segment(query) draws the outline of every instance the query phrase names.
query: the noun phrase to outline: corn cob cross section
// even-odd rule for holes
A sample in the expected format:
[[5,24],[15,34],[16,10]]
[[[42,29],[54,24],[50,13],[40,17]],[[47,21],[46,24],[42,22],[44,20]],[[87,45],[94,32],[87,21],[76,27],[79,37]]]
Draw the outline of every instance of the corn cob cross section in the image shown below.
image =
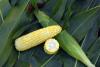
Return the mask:
[[42,43],[46,40],[51,38],[55,36],[59,33],[61,32],[62,28],[58,25],[51,25],[53,26],[48,26],[48,27],[37,30],[23,36],[18,38],[18,39],[15,40],[15,46],[18,51],[23,51],[29,49],[38,45]]
[[50,39],[49,39],[45,42],[44,47],[44,51],[48,54],[55,54],[59,49],[59,44],[57,40],[53,38],[52,38]]

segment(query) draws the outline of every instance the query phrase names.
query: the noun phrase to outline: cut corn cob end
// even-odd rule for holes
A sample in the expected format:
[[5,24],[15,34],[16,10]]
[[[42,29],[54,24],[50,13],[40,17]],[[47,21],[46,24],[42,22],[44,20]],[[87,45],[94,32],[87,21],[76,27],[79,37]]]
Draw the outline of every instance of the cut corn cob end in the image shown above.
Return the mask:
[[53,39],[49,39],[45,42],[44,47],[44,51],[48,54],[54,54],[58,51],[59,47],[59,44],[57,40]]
[[29,49],[38,45],[46,41],[46,40],[51,38],[55,36],[59,33],[61,32],[62,28],[58,25],[51,25],[53,26],[48,26],[48,27],[37,30],[25,35],[20,37],[15,40],[15,48],[19,51],[23,51]]

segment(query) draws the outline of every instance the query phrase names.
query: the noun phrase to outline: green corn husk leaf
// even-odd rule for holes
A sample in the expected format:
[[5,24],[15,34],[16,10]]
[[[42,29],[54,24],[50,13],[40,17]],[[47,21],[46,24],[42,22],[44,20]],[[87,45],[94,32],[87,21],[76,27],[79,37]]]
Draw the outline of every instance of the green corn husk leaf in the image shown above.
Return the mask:
[[[0,53],[0,67],[2,67],[2,65],[4,65],[8,58],[11,53],[13,46],[12,45],[13,41],[12,37],[14,34],[20,23],[19,22],[20,18],[24,11],[29,1],[30,0],[24,0],[23,4],[19,4],[19,6],[17,6],[11,9],[11,10],[7,16],[4,20],[5,22],[1,24],[0,29],[0,34],[3,34],[1,35],[0,36],[1,40],[0,38],[0,50],[1,48]],[[15,19],[12,19],[13,18]]]
[[[75,42],[75,41],[66,31],[62,31],[62,33],[58,35],[60,37],[57,37],[57,38],[59,42],[60,43],[65,45],[61,45],[62,48],[69,54],[78,60],[79,60],[85,64],[86,64],[86,66],[90,67],[94,67],[86,56],[85,54],[77,42]],[[63,35],[63,36],[62,37],[62,35]],[[70,46],[69,47],[69,45],[70,45]],[[90,64],[90,65],[89,66],[89,64]]]
[[[95,67],[89,60],[79,45],[74,38],[70,35],[64,30],[56,37],[57,39],[60,43],[60,45],[62,48],[64,50],[70,55],[77,59],[78,60],[79,60],[85,64],[86,66],[91,67]],[[44,27],[49,25],[58,24],[50,18],[44,13],[41,11],[35,11],[35,14],[39,21]],[[72,49],[73,49],[73,50],[72,51]]]

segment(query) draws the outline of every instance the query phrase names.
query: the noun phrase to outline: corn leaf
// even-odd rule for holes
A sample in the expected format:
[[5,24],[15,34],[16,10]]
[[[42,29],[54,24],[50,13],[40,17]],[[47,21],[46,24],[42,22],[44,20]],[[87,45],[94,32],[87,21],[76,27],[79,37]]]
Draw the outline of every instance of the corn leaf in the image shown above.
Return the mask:
[[83,50],[87,53],[87,52],[89,49],[91,47],[98,37],[97,33],[98,29],[97,23],[94,23],[94,24],[90,30],[89,30],[84,39],[81,46],[82,46]]
[[0,9],[0,26],[4,21],[3,15]]
[[16,61],[17,61],[18,55],[18,51],[17,53],[15,49],[14,48],[10,55],[7,61],[4,65],[3,67],[13,67]]
[[99,67],[100,65],[100,58],[99,56],[97,63],[96,62],[96,67]]
[[3,16],[4,17],[5,17],[11,8],[11,6],[9,2],[9,0],[0,0],[0,10]]
[[18,2],[17,0],[9,0],[11,6],[15,6]]
[[1,0],[0,3],[0,24],[4,22],[4,18],[7,14],[11,7],[8,0]]
[[69,28],[69,32],[79,41],[81,41],[86,34],[92,26],[96,20],[97,16],[96,17],[97,13],[97,12],[100,8],[100,6],[98,6],[93,8],[92,8],[81,13],[80,13],[73,17],[72,18],[69,23],[70,24]]
[[23,61],[17,61],[17,62],[14,67],[31,67],[31,64],[27,62]]
[[100,36],[93,45],[93,47],[92,45],[88,52],[88,54],[93,63],[96,64],[98,60],[98,59],[100,56],[100,48],[99,50],[100,44]]
[[[25,24],[21,25],[22,26],[19,30],[18,28],[18,31],[16,31],[12,38],[13,39],[15,39],[22,35],[24,32],[32,26],[33,26],[33,24],[29,24],[30,21],[28,17],[27,18],[25,14],[24,13],[21,17],[23,18],[20,18],[20,22]],[[14,47],[13,50],[8,58],[7,62],[5,63],[3,67],[13,67],[18,58],[18,51],[17,53]],[[27,24],[28,24],[28,25],[27,26]],[[25,26],[24,27],[24,25],[25,25]],[[14,45],[14,44],[13,43],[13,45]]]
[[[1,48],[0,53],[0,66],[1,66],[5,63],[8,58],[8,57],[10,54],[12,50],[12,46],[13,48],[12,43],[12,35],[13,35],[15,31],[18,26],[18,24],[21,24],[19,22],[20,18],[24,11],[29,1],[30,0],[25,0],[22,5],[21,3],[18,7],[17,5],[16,7],[11,9],[11,10],[5,19],[5,21],[0,27],[0,34],[3,34],[1,35],[0,36],[0,38],[4,38],[2,39],[0,39],[0,47],[1,45],[0,50]],[[16,19],[11,19],[14,18]]]
[[[90,47],[91,47],[98,37],[97,34],[98,28],[96,22],[93,27],[92,25],[92,28],[89,30],[84,39],[81,46],[83,50],[84,50],[87,55],[88,53],[88,51]],[[78,67],[82,67],[80,66],[85,67],[83,64],[77,61],[76,60],[75,65]],[[89,54],[88,56],[90,56]]]
[[[55,19],[55,20],[59,22],[60,20],[61,22],[61,19],[64,13],[67,2],[67,0],[61,0],[57,1],[52,10],[52,16],[51,17]],[[59,6],[58,7],[58,5],[59,5]]]
[[[58,1],[54,0],[49,0],[51,1],[47,1],[49,2],[44,6],[42,10],[46,12],[48,14],[54,19],[59,22],[60,22],[62,17],[64,13],[67,2],[67,0],[56,0]],[[51,4],[52,2],[52,6]],[[54,2],[55,2],[55,3],[54,4]],[[50,13],[50,11],[51,11],[51,12]]]

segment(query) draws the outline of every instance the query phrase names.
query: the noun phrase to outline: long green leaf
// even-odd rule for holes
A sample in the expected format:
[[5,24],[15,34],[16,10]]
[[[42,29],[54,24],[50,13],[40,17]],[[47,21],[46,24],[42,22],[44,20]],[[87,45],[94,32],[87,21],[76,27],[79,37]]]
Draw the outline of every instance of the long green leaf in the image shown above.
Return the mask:
[[7,14],[9,10],[11,7],[8,0],[0,0],[0,24],[4,22],[4,18]]
[[79,41],[81,41],[86,34],[92,26],[93,24],[96,20],[97,16],[96,17],[97,12],[100,8],[100,6],[99,6],[92,8],[88,10],[84,11],[81,13],[80,13],[77,15],[73,17],[72,18],[69,23],[70,24],[69,28],[69,32]]
[[11,8],[11,6],[9,2],[9,0],[0,0],[0,9],[3,15],[3,17],[5,17]]
[[62,18],[64,23],[63,24],[63,28],[67,30],[69,26],[69,23],[68,23],[73,13],[72,8],[73,3],[74,5],[75,0],[67,0],[67,4],[65,10],[64,17]]
[[15,51],[15,48],[11,53],[6,63],[5,63],[3,67],[13,67],[15,63],[17,60],[18,56],[18,52]]
[[98,29],[97,23],[94,23],[94,24],[90,30],[89,30],[84,39],[82,45],[83,50],[86,52],[87,52],[92,45],[96,40],[98,37],[97,33]]
[[4,21],[3,15],[0,9],[0,26]]
[[21,60],[17,61],[17,62],[14,67],[31,67],[31,64],[27,62],[23,61],[19,61]]
[[73,7],[71,7],[73,12],[76,13],[77,13],[87,10],[96,6],[97,6],[97,5],[96,1],[99,3],[97,0],[89,0],[78,1],[76,0],[72,6]]
[[90,58],[93,62],[95,65],[97,63],[98,59],[100,56],[100,48],[99,50],[100,44],[100,36],[93,45],[93,47],[92,45],[88,52],[88,54]]
[[99,67],[100,65],[100,58],[99,56],[97,63],[96,62],[96,67]]
[[60,22],[62,17],[64,13],[67,2],[67,0],[49,0],[51,1],[47,1],[49,2],[41,9],[50,15],[53,19],[59,22]]
[[[0,53],[0,66],[1,66],[5,63],[8,58],[9,54],[10,55],[12,48],[12,36],[16,30],[20,23],[19,22],[20,18],[24,11],[29,1],[30,0],[24,0],[23,3],[24,4],[19,4],[19,6],[17,6],[11,9],[11,10],[5,19],[5,21],[0,27],[0,35],[1,33],[0,38],[1,38],[0,41],[0,47],[1,45],[0,50],[1,48]],[[13,18],[15,19],[12,19]]]
[[[15,39],[17,38],[20,36],[24,33],[24,31],[25,31],[30,28],[28,28],[32,26],[35,27],[37,25],[33,26],[33,24],[28,24],[28,25],[26,25],[26,22],[28,22],[29,23],[30,21],[27,19],[27,17],[23,17],[27,15],[22,15],[22,18],[21,19],[23,20],[19,22],[23,22],[25,26],[24,27],[23,26],[14,34],[13,39]],[[3,67],[13,67],[16,61],[18,59],[18,52],[16,52],[15,48],[13,47],[13,49],[7,61]],[[27,21],[25,22],[25,21]],[[14,45],[14,44],[13,44]]]
[[[53,17],[52,15],[52,18],[55,18],[53,19],[59,22],[60,22],[64,14],[65,8],[66,8],[67,0],[62,0],[62,3],[60,3],[59,9],[55,10],[55,14],[52,13]],[[55,7],[56,9],[56,4]]]
[[59,8],[62,4],[63,0],[58,0],[55,4],[55,5],[52,10],[52,15],[55,15]]
[[55,2],[58,0],[49,0],[45,5],[42,10],[44,10],[47,14],[51,16],[52,15],[52,11],[51,11],[55,4]]
[[[84,51],[86,52],[87,55],[89,48],[92,46],[93,43],[96,41],[97,38],[99,38],[97,36],[98,27],[97,27],[97,24],[95,22],[94,25],[92,27],[88,32],[86,35],[83,41],[81,46]],[[77,61],[76,61],[75,65],[76,65],[76,67],[82,67],[83,66],[84,67],[84,65]],[[75,66],[74,66],[75,67]]]

